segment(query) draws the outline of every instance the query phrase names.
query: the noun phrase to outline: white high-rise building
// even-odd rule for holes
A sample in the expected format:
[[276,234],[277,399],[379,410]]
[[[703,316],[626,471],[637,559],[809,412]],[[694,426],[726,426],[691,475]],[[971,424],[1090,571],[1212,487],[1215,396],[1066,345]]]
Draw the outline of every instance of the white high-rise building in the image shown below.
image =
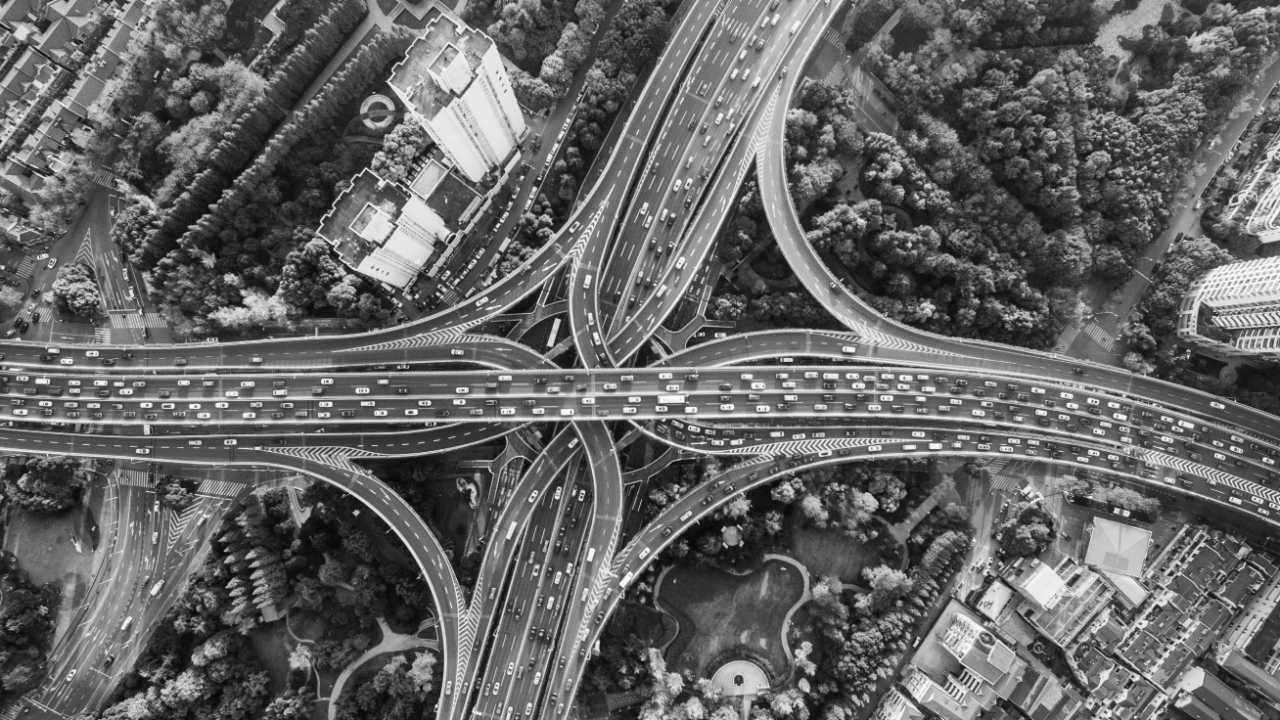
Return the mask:
[[1254,165],[1236,193],[1229,201],[1222,215],[1221,220],[1239,222],[1243,230],[1258,237],[1259,241],[1264,244],[1280,240],[1280,132],[1272,138],[1268,147]]
[[1180,306],[1177,332],[1180,339],[1229,356],[1245,356],[1280,362],[1280,256],[1264,259],[1234,263],[1211,270],[1192,284],[1184,295]]
[[393,90],[420,122],[437,145],[470,181],[478,182],[487,172],[509,163],[526,131],[526,125],[506,70],[494,42],[483,33],[445,18],[436,18],[409,48],[404,59],[393,68],[390,84]]

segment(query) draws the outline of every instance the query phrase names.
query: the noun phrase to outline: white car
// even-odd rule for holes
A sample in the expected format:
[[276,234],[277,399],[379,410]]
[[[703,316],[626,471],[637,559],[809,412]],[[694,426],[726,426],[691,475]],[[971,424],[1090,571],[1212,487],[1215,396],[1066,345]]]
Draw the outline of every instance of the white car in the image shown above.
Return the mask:
[[1225,410],[1226,406],[1222,403],[1216,401],[1212,401],[1209,403],[1212,408],[1221,410]]
[[456,394],[463,395],[469,394],[471,388],[467,387],[456,387],[455,390]]
[[85,357],[92,358],[96,358],[100,356],[100,352],[96,350],[90,350],[85,353]]
[[136,448],[135,453],[139,455],[149,455],[152,451],[148,448]]
[[57,258],[49,258],[48,262],[46,266],[48,269],[52,269],[56,266],[58,261]]
[[210,418],[212,417],[211,413],[206,412],[202,412],[197,414],[197,419],[204,420],[212,419]]
[[534,407],[531,411],[533,415],[545,415],[547,409],[540,407]]
[[420,413],[417,409],[412,408],[404,410],[404,414],[407,416],[416,416]]
[[238,440],[234,439],[224,439],[224,446],[234,446],[238,444]]
[[637,408],[633,406],[623,406],[623,414],[637,414]]
[[384,409],[374,410],[374,417],[384,417],[388,416],[388,411]]
[[69,357],[64,357],[60,359],[60,364],[65,366],[69,366],[74,365],[74,359]]

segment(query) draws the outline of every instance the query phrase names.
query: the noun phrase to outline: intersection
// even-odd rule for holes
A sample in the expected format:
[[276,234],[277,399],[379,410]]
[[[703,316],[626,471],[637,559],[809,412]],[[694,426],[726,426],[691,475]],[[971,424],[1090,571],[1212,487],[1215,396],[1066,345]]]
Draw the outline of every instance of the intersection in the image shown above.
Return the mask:
[[[410,551],[432,591],[443,649],[440,718],[565,718],[603,624],[631,581],[688,527],[738,494],[801,468],[873,457],[1024,457],[1097,470],[1198,495],[1271,523],[1279,517],[1280,418],[1169,383],[1041,352],[932,335],[887,321],[830,275],[807,240],[787,191],[783,136],[787,107],[810,54],[842,3],[806,0],[695,2],[672,33],[596,186],[586,191],[566,226],[520,269],[465,302],[412,323],[362,334],[249,342],[127,347],[1,342],[0,446],[9,452],[289,470],[341,487],[383,519]],[[628,365],[688,294],[753,163],[772,230],[796,274],[846,331],[782,330],[716,340],[672,353],[651,367]],[[490,441],[535,423],[558,429],[518,482],[492,530],[474,588],[462,587],[438,539],[407,503],[356,462],[439,453]],[[618,547],[625,510],[616,436],[632,428],[673,447],[744,459],[675,502],[624,547]],[[562,368],[525,345],[474,331],[561,276],[579,365]]]

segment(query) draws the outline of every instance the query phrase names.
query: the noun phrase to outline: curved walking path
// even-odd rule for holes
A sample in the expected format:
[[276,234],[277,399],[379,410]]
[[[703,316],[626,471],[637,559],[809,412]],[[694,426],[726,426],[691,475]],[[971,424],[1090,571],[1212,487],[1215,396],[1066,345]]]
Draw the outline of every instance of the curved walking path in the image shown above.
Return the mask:
[[335,720],[337,703],[340,698],[345,685],[352,673],[369,660],[380,654],[406,651],[426,648],[439,652],[439,643],[435,640],[425,640],[412,635],[404,635],[393,632],[381,616],[377,620],[382,632],[382,640],[376,645],[370,648],[343,669],[335,681],[328,699],[327,717],[331,720]]

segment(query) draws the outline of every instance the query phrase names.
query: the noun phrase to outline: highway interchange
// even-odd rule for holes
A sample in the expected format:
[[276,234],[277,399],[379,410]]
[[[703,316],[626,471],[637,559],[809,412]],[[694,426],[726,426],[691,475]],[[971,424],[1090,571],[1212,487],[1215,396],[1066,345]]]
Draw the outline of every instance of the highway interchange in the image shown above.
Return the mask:
[[[782,139],[786,109],[809,55],[842,3],[805,0],[689,1],[600,175],[564,228],[523,267],[466,301],[413,323],[361,334],[248,342],[132,347],[0,343],[0,434],[6,451],[174,464],[266,468],[301,474],[342,487],[371,509],[410,550],[433,593],[443,654],[440,717],[565,718],[593,645],[625,586],[687,528],[742,492],[800,468],[864,458],[913,456],[1034,457],[1044,462],[1097,469],[1237,507],[1264,520],[1280,519],[1280,494],[1273,490],[1280,453],[1280,419],[1182,387],[1045,353],[929,335],[885,320],[833,279],[806,241],[786,189]],[[753,163],[769,218],[785,256],[811,293],[848,329],[843,332],[789,330],[726,338],[671,352],[651,367],[627,367],[689,293]],[[499,440],[508,432],[534,425],[555,431],[518,481],[492,527],[474,589],[462,588],[439,541],[406,502],[354,461],[440,453]],[[623,547],[618,547],[625,510],[616,436],[633,427],[660,442],[698,453],[741,455],[743,460],[675,503]],[[561,368],[524,344],[472,332],[557,279],[565,291],[579,366]],[[101,646],[55,658],[56,679],[78,662],[97,663]]]

